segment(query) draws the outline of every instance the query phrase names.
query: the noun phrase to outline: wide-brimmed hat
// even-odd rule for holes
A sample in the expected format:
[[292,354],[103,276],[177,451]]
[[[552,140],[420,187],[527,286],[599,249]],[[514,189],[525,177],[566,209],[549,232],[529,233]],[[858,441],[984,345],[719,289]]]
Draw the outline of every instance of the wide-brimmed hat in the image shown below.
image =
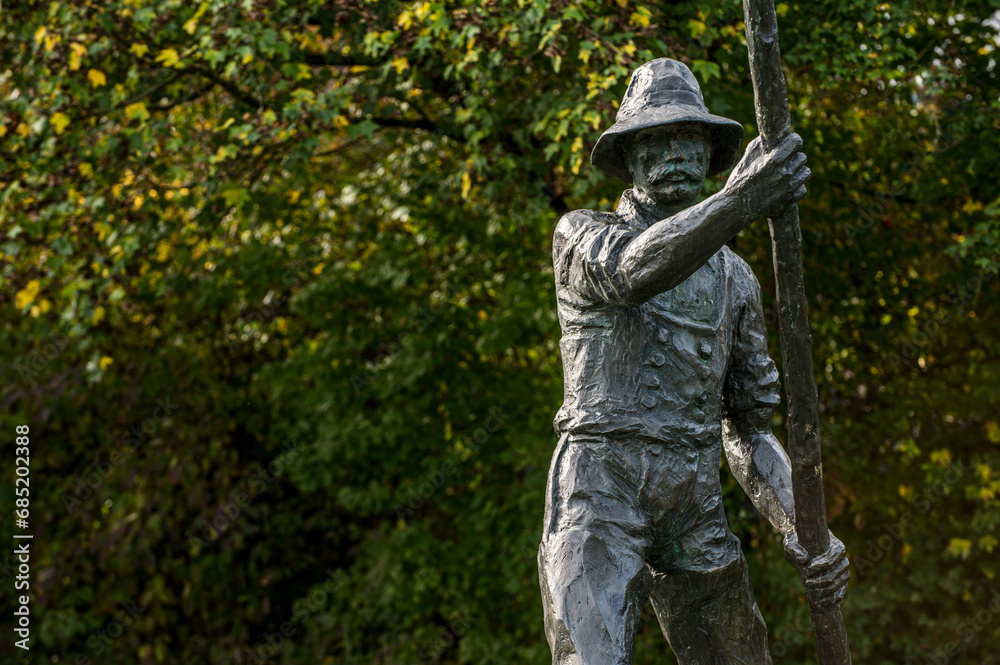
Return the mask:
[[618,111],[615,124],[603,133],[594,148],[590,159],[593,165],[627,183],[632,183],[632,177],[621,148],[623,138],[643,129],[685,122],[703,123],[710,130],[711,152],[708,175],[714,175],[725,171],[734,166],[739,156],[744,133],[742,125],[738,122],[709,113],[698,82],[689,68],[682,63],[668,58],[659,58],[646,63],[635,70]]

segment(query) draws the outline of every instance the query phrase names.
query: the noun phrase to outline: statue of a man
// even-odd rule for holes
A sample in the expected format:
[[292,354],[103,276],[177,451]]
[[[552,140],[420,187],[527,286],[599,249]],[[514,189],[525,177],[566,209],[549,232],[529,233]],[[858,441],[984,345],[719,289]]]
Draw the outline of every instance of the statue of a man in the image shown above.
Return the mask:
[[768,154],[755,139],[721,191],[697,203],[705,177],[726,171],[737,162],[744,132],[740,123],[708,113],[697,81],[687,67],[671,59],[656,59],[635,70],[613,126],[602,135],[592,154],[593,165],[634,186],[623,193],[615,213],[580,210],[565,214],[554,231],[553,251],[565,381],[564,403],[554,421],[560,438],[552,459],[547,485],[544,530],[538,558],[547,636],[556,665],[623,665],[632,663],[635,632],[647,597],[681,665],[756,665],[771,663],[764,622],[757,606],[738,539],[730,531],[722,502],[720,464],[723,450],[733,474],[760,512],[785,536],[785,552],[802,576],[810,599],[825,605],[839,602],[846,591],[849,569],[842,543],[831,535],[830,551],[812,560],[797,542],[789,460],[770,428],[773,409],[779,402],[778,372],[769,356],[760,287],[750,267],[724,244],[753,221],[779,213],[804,196],[809,174],[800,136],[793,134]]

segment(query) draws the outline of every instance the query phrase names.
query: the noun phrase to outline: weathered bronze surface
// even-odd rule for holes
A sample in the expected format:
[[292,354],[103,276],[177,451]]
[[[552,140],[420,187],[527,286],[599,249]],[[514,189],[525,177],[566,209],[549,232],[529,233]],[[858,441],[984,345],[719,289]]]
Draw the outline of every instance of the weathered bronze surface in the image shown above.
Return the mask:
[[697,203],[706,176],[730,169],[738,158],[744,130],[738,123],[709,114],[693,74],[680,62],[659,58],[636,69],[613,127],[603,134],[592,155],[593,165],[632,184],[613,213],[579,210],[564,215],[554,231],[553,251],[565,381],[564,403],[554,420],[559,439],[549,471],[542,542],[538,558],[547,636],[555,664],[631,664],[635,631],[643,605],[649,599],[680,664],[770,663],[764,622],[756,605],[739,542],[729,529],[721,497],[720,462],[724,451],[733,474],[762,514],[786,536],[786,552],[803,577],[811,604],[834,606],[845,594],[849,569],[842,544],[830,533],[828,550],[811,558],[797,543],[790,462],[769,428],[773,408],[780,400],[778,372],[769,356],[759,285],[748,265],[724,244],[754,220],[779,214],[804,196],[809,172],[799,136],[790,133],[769,152],[753,140],[722,191]]

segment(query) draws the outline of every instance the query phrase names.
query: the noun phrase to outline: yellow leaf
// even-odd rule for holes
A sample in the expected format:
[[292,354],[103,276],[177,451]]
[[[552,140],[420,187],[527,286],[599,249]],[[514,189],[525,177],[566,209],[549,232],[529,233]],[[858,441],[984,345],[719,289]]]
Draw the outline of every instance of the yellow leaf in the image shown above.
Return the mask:
[[315,266],[312,271],[314,275],[320,275],[325,267],[325,262],[321,262]]
[[948,466],[951,462],[952,456],[949,450],[945,449],[941,449],[933,452],[930,455],[930,461],[944,467]]
[[471,178],[468,171],[464,171],[462,177],[462,189],[461,193],[463,199],[468,199],[469,192],[471,188]]
[[171,245],[165,241],[160,241],[156,250],[156,260],[160,262],[166,262],[169,258],[173,249]]
[[971,552],[972,548],[972,543],[970,540],[959,538],[952,538],[949,543],[947,550],[949,554],[956,557],[967,558]]
[[94,310],[92,317],[92,324],[96,325],[104,319],[105,315],[105,309],[101,306],[97,306]]
[[1000,426],[994,419],[985,423],[986,433],[988,439],[991,443],[1000,444]]
[[145,105],[143,102],[135,102],[137,103],[130,104],[125,107],[125,114],[127,119],[137,119],[144,120],[150,117]]
[[307,80],[313,78],[313,76],[310,70],[309,66],[304,63],[298,63],[298,72],[295,79],[296,81],[303,80]]
[[967,214],[972,214],[979,211],[983,210],[983,205],[981,202],[972,200],[971,199],[963,205],[962,210]]
[[195,30],[196,30],[198,21],[197,17],[193,17],[187,21],[183,25],[183,29],[189,34],[194,34]]
[[103,356],[99,362],[99,366],[101,370],[105,369],[113,363],[113,359],[108,356]]
[[637,11],[631,14],[629,21],[631,25],[642,28],[649,27],[650,23],[651,23],[649,10],[644,7],[639,7]]
[[571,152],[575,153],[581,150],[583,145],[583,141],[582,137],[577,136],[574,140],[571,147]]
[[247,51],[244,55],[241,61],[243,63],[241,64],[246,64],[252,61],[254,57],[252,52],[251,51]]
[[409,68],[410,66],[406,57],[401,57],[394,59],[391,63],[392,67],[395,69],[397,74],[401,74],[405,70]]
[[40,290],[40,284],[38,280],[32,280],[21,290],[15,295],[15,304],[18,309],[23,309],[32,303]]
[[98,70],[90,69],[88,72],[88,79],[93,87],[98,87],[106,85],[106,77],[104,73]]
[[775,8],[776,14],[783,17],[788,13],[789,9],[789,5],[786,3],[778,3]]
[[69,64],[69,68],[72,72],[80,69],[82,58],[86,53],[86,47],[82,44],[75,42],[70,45]]
[[130,48],[130,52],[140,58],[146,54],[149,50],[148,46],[141,44],[137,43],[133,43]]
[[35,41],[39,44],[43,41],[47,34],[47,27],[41,26],[34,32],[34,37]]
[[166,48],[168,49],[163,49],[155,59],[155,61],[160,62],[166,67],[173,67],[179,62],[180,58],[176,50],[172,48]]
[[82,177],[89,177],[93,174],[93,170],[91,165],[87,162],[81,162],[78,166],[78,171]]
[[23,122],[20,122],[16,128],[16,131],[21,137],[26,138],[31,134],[31,130],[29,126]]
[[132,205],[133,210],[139,210],[142,206],[145,198],[141,195],[137,195],[133,201],[133,207]]
[[50,123],[57,134],[61,135],[70,122],[69,118],[65,114],[58,112],[50,118]]

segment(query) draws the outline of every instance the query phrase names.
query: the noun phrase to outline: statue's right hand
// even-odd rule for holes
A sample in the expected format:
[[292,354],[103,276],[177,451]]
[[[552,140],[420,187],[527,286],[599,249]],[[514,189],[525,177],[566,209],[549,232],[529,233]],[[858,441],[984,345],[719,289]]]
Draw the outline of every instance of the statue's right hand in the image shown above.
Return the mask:
[[798,134],[791,133],[773,150],[765,153],[759,136],[750,143],[743,157],[732,173],[724,190],[740,207],[747,217],[747,223],[763,217],[775,217],[806,195],[805,183],[811,176],[811,170],[805,166],[806,155],[800,151],[804,143]]

